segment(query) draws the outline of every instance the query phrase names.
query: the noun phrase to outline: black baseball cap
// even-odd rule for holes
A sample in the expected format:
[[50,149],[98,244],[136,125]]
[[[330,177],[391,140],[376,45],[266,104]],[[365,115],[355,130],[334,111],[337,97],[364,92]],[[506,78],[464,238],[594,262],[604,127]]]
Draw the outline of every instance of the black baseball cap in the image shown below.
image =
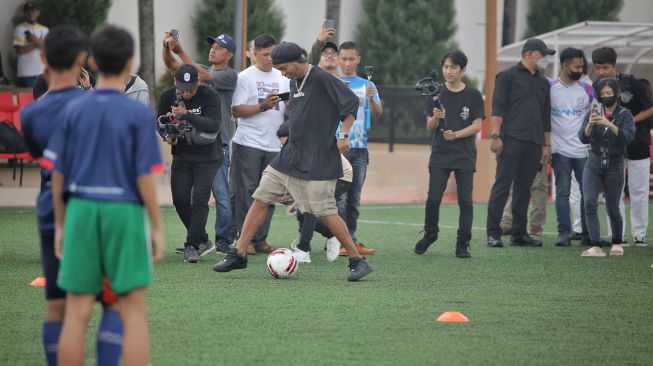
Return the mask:
[[23,7],[23,11],[27,11],[29,9],[39,9],[39,8],[38,4],[34,1],[26,1]]
[[556,51],[548,48],[546,44],[541,40],[537,38],[529,38],[524,44],[522,48],[522,54],[528,51],[540,51],[544,55],[555,55]]
[[198,83],[198,73],[195,67],[191,65],[187,64],[183,64],[175,73],[175,78],[176,82],[175,84],[177,89],[187,91],[191,91],[197,89]]
[[322,48],[322,52],[323,51],[328,48],[331,48],[337,52],[338,52],[338,47],[335,43],[328,41],[327,41]]

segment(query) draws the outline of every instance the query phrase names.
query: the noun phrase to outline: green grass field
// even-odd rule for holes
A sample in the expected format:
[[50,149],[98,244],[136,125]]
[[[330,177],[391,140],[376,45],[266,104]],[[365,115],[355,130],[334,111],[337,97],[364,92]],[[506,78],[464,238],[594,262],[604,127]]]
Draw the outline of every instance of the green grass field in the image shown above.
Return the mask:
[[[486,205],[477,204],[470,261],[453,257],[458,211],[456,204],[443,206],[440,239],[423,257],[411,253],[421,227],[424,207],[416,205],[363,207],[358,231],[360,240],[378,249],[378,253],[368,258],[376,271],[359,283],[348,283],[345,257],[329,264],[324,257],[323,240],[317,233],[313,241],[312,264],[299,266],[295,279],[275,280],[266,272],[264,255],[251,256],[248,269],[218,275],[210,269],[221,257],[214,253],[196,265],[184,264],[172,249],[183,241],[184,234],[173,207],[163,208],[168,246],[166,259],[155,268],[154,283],[147,296],[153,365],[502,365],[652,365],[653,354],[653,248],[627,248],[624,257],[581,258],[578,241],[570,248],[555,248],[555,213],[550,203],[543,248],[487,248],[484,244]],[[0,365],[42,365],[40,330],[44,304],[43,289],[27,286],[34,277],[41,275],[34,209],[2,209],[0,218]],[[289,246],[296,234],[296,220],[279,208],[274,218],[270,238],[271,244]],[[465,313],[471,322],[443,324],[433,321],[440,313],[453,310]],[[87,364],[94,364],[94,336],[98,309],[86,345]],[[653,225],[649,225],[649,240],[653,240]]]

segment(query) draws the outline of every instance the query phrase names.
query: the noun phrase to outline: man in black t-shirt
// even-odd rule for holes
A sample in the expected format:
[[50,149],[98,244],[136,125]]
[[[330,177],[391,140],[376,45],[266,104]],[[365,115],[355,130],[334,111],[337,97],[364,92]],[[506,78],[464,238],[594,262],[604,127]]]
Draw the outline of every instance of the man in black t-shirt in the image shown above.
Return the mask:
[[[629,110],[633,116],[636,128],[635,137],[626,147],[626,168],[628,172],[628,185],[631,203],[630,208],[631,228],[634,245],[642,247],[647,245],[645,238],[648,226],[648,217],[650,160],[651,128],[650,122],[653,117],[653,104],[650,87],[632,75],[616,73],[617,52],[612,48],[606,46],[593,51],[592,58],[593,66],[597,79],[608,78],[615,78],[619,81],[620,91],[619,99],[620,105]],[[620,205],[621,214],[625,223],[625,211],[622,194]],[[610,223],[608,219],[608,236],[612,235]]]
[[445,54],[441,61],[443,75],[446,81],[444,90],[440,98],[440,106],[431,97],[427,97],[425,114],[427,129],[433,131],[432,148],[429,164],[429,188],[425,211],[424,237],[416,243],[414,250],[416,254],[423,254],[438,237],[439,208],[451,171],[455,174],[460,212],[455,255],[461,258],[470,258],[469,249],[473,216],[472,191],[476,160],[475,134],[481,129],[481,121],[485,117],[482,95],[478,90],[466,86],[461,79],[464,73],[468,60],[463,52],[456,50]]
[[[195,130],[185,132],[183,136],[178,138],[164,138],[172,147],[171,187],[173,202],[179,217],[188,231],[184,247],[184,262],[196,263],[201,255],[213,248],[205,229],[209,211],[208,202],[214,177],[222,162],[223,151],[216,141],[220,138],[220,102],[216,92],[212,87],[198,84],[198,72],[192,65],[184,64],[175,72],[175,86],[163,92],[159,98],[158,116],[164,115],[170,112]],[[178,103],[176,95],[181,95],[182,101]]]
[[350,272],[348,281],[356,281],[372,272],[372,268],[359,254],[344,222],[338,215],[334,194],[337,179],[343,176],[340,154],[349,148],[349,138],[343,132],[336,142],[334,136],[340,119],[346,132],[351,128],[358,108],[358,98],[337,78],[318,67],[314,67],[306,62],[300,47],[293,43],[285,42],[276,46],[272,52],[273,65],[285,76],[292,79],[289,104],[289,137],[280,152],[264,171],[259,185],[253,196],[254,200],[245,220],[235,252],[229,253],[224,260],[214,266],[215,271],[224,272],[247,267],[246,249],[257,229],[264,221],[270,204],[295,202],[301,212],[309,212],[322,219],[331,231],[348,251]]

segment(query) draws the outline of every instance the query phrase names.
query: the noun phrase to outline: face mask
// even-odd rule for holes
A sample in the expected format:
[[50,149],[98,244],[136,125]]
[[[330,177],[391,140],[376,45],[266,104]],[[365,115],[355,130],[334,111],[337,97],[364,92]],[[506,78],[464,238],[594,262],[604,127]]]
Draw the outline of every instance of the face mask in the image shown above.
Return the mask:
[[572,80],[575,81],[579,80],[582,76],[582,72],[577,72],[571,71],[568,73],[568,77]]
[[611,96],[609,97],[601,97],[601,102],[604,106],[608,107],[612,107],[616,102],[616,98],[615,96]]
[[539,69],[544,70],[548,66],[549,62],[548,58],[546,57],[542,57],[537,61],[537,65]]

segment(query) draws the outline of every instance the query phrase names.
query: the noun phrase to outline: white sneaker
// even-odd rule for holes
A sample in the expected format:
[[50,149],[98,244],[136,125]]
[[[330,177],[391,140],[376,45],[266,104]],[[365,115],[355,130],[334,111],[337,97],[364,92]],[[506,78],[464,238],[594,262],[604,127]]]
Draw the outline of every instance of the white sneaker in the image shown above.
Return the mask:
[[341,244],[335,236],[331,238],[326,240],[326,257],[327,261],[332,262],[336,260],[338,258]]
[[606,255],[600,247],[594,246],[582,252],[581,255],[583,257],[605,257]]
[[647,247],[647,242],[646,244],[645,238],[641,237],[643,238],[634,238],[634,246],[637,247]]
[[624,251],[624,250],[621,245],[612,245],[611,249],[610,250],[610,255],[615,256],[619,256],[623,255]]
[[311,263],[310,254],[309,252],[306,252],[298,248],[294,249],[295,256],[298,262],[301,263]]

